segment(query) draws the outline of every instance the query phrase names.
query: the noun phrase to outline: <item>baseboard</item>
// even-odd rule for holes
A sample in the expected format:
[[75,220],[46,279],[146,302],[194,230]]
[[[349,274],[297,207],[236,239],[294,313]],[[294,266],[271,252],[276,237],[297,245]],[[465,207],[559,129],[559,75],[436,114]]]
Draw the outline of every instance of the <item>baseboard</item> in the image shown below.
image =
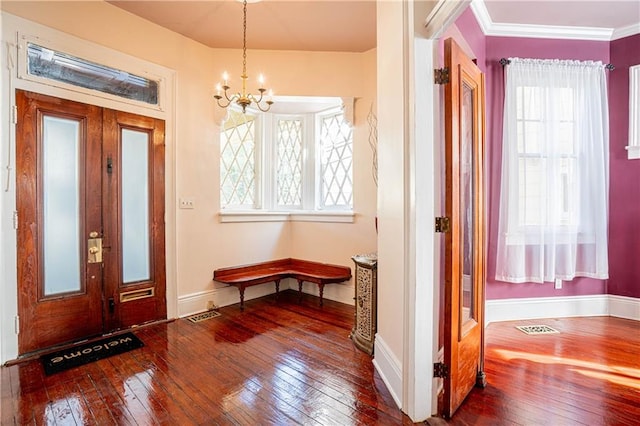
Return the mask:
[[[207,301],[213,301],[216,306],[220,307],[240,303],[239,292],[237,288],[233,286],[228,286],[211,290],[199,292],[181,296],[178,299],[178,316],[183,317],[197,313],[207,310]],[[275,288],[273,283],[267,283],[250,287],[245,290],[245,301],[261,297],[275,293]]]
[[626,297],[625,296],[609,295],[609,315],[616,317],[640,321],[640,298]]
[[[207,301],[213,301],[216,306],[220,307],[229,305],[239,303],[239,292],[237,288],[233,286],[228,286],[215,289],[185,295],[178,297],[178,317],[183,317],[197,313],[207,310]],[[341,284],[335,284],[325,285],[323,297],[328,300],[331,300],[351,305],[354,305],[354,287],[339,283]],[[245,291],[245,301],[275,293],[275,288],[274,283],[264,283],[266,284],[248,287]],[[319,297],[319,289],[316,284],[305,282],[303,285],[303,293],[314,295]],[[298,285],[296,280],[290,279],[286,279],[281,282],[280,291],[290,289],[298,291]]]
[[374,366],[380,375],[397,405],[400,410],[402,407],[402,365],[397,358],[389,348],[379,334],[376,334],[374,350],[375,356],[373,362]]
[[586,296],[552,297],[508,299],[487,300],[485,308],[485,326],[491,322],[546,318],[593,316],[604,316],[609,315],[609,295],[588,295]]
[[[350,305],[354,305],[354,299],[355,291],[353,286],[350,286],[344,283],[336,283],[334,284],[326,284],[324,287],[323,298]],[[319,297],[319,289],[318,285],[314,283],[304,282],[303,285],[303,293],[313,295]],[[292,279],[287,279],[289,282],[289,288],[298,292],[298,284],[296,280]]]

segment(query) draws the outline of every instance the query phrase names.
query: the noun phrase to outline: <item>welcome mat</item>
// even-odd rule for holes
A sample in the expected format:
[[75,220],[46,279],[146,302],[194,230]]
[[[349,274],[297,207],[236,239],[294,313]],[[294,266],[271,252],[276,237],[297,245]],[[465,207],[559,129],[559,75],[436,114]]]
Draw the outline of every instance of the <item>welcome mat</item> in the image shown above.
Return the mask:
[[123,334],[111,336],[100,340],[47,354],[40,357],[46,375],[54,374],[65,370],[129,351],[144,346],[143,342],[132,333],[128,332]]

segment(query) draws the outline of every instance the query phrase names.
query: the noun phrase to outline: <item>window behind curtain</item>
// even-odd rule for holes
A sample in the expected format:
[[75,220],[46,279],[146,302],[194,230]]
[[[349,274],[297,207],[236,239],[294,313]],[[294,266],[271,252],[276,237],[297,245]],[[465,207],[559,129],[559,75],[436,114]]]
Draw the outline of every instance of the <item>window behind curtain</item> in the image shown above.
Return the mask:
[[583,276],[603,279],[608,277],[607,239],[608,195],[608,162],[609,148],[607,95],[604,65],[598,62],[520,59],[514,58],[505,70],[505,90],[503,148],[496,276],[497,280],[512,282],[542,282],[557,279],[570,280],[577,276]]

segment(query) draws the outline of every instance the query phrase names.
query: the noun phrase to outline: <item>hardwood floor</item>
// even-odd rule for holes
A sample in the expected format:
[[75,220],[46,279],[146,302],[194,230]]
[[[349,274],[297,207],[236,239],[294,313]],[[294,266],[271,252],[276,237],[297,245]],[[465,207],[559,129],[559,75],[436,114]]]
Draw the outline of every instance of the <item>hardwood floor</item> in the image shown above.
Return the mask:
[[[397,408],[367,355],[354,348],[347,336],[353,323],[353,307],[327,300],[322,308],[318,306],[318,298],[308,296],[298,305],[296,292],[282,292],[278,302],[271,296],[246,302],[243,314],[237,305],[221,308],[222,316],[194,324],[183,319],[134,331],[146,345],[142,348],[47,377],[38,360],[1,368],[2,401],[0,420],[2,425],[46,424],[205,425],[406,425],[412,423]],[[451,420],[430,419],[429,424],[472,425],[640,425],[640,328],[638,322],[606,317],[492,323],[487,329],[486,359],[487,389],[475,389]],[[544,323],[559,330],[560,334],[527,336],[514,326]]]
[[[544,425],[560,426],[579,425],[597,426],[604,425],[640,425],[640,322],[610,317],[587,317],[492,323],[486,328],[486,372],[489,385],[484,389],[474,389],[453,418],[447,422],[442,421],[437,424],[462,425]],[[537,335],[526,335],[514,326],[544,324],[558,330],[561,334]]]
[[305,424],[313,425],[396,424],[411,423],[397,408],[385,386],[372,366],[371,357],[356,349],[348,337],[354,318],[353,307],[328,300],[320,308],[316,297],[306,295],[299,305],[297,292],[285,291],[276,302],[273,296],[245,302],[245,311],[241,313],[237,305],[221,308],[222,316],[194,324],[184,319],[136,330],[135,334],[146,344],[143,348],[46,377],[38,360],[2,368],[2,425],[47,424],[217,425],[282,425]]

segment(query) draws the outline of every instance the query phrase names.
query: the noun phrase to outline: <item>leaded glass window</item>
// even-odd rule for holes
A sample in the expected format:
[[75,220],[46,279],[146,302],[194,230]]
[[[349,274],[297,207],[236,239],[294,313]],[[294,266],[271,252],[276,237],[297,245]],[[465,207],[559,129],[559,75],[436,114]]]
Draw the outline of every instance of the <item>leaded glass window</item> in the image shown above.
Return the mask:
[[221,135],[221,166],[220,170],[221,186],[221,203],[222,207],[233,206],[242,206],[253,207],[256,199],[255,183],[256,179],[255,140],[256,136],[255,121],[255,116],[237,111],[231,110],[227,119],[224,123]]
[[344,114],[340,112],[321,117],[320,141],[321,161],[321,203],[323,207],[353,207],[353,175],[352,171],[353,161],[352,128],[344,118]]
[[293,207],[302,205],[302,119],[279,119],[277,122],[277,172],[277,204],[281,206]]

